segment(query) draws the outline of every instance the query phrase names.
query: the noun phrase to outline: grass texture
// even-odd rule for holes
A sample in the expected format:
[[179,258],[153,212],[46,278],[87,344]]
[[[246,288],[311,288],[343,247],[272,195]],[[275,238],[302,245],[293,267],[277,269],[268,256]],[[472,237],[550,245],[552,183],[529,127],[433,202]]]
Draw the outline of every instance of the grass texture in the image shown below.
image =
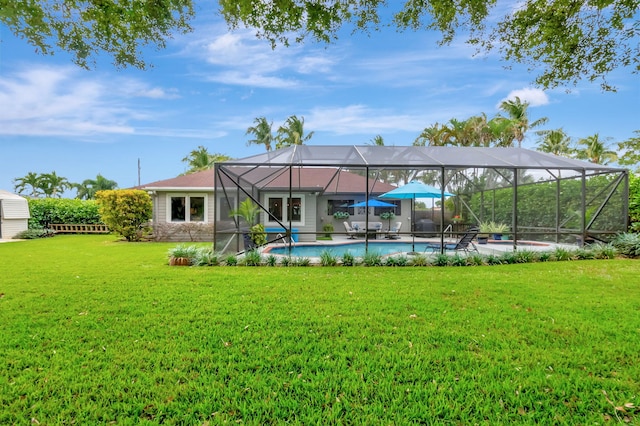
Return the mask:
[[640,264],[632,260],[595,260],[458,268],[294,267],[272,268],[229,267],[213,268],[168,267],[166,251],[176,244],[120,242],[113,236],[58,236],[47,239],[0,244],[0,424],[168,424],[173,425],[252,424],[395,424],[535,424],[564,425],[636,422],[640,417],[640,294],[638,283]]

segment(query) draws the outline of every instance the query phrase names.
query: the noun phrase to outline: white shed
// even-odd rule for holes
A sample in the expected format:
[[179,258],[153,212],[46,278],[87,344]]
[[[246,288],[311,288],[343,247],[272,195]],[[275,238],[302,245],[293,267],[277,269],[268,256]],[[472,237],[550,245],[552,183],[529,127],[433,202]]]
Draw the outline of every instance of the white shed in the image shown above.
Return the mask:
[[30,217],[28,202],[25,198],[7,191],[0,190],[0,239],[10,239],[19,233],[28,229],[28,220]]

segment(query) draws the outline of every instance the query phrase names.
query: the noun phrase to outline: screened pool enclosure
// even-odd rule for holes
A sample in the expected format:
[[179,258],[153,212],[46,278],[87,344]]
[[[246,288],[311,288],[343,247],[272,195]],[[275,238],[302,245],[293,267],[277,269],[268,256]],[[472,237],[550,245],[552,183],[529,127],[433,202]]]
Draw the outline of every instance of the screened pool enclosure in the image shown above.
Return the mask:
[[[347,227],[359,226],[367,231],[357,236],[365,242],[390,236],[398,226],[397,236],[444,241],[446,235],[460,235],[471,226],[484,226],[491,223],[502,225],[503,239],[514,248],[534,242],[548,242],[580,245],[595,241],[607,241],[618,233],[626,231],[628,220],[628,174],[626,170],[519,148],[386,146],[313,146],[299,145],[215,165],[214,230],[214,249],[223,252],[241,252],[254,246],[251,230],[260,231],[263,226],[266,242],[287,245],[331,241],[348,236]],[[352,207],[358,202],[366,203],[412,181],[419,181],[439,189],[441,193],[429,197],[381,198],[395,207]],[[256,213],[246,215],[248,206]]]

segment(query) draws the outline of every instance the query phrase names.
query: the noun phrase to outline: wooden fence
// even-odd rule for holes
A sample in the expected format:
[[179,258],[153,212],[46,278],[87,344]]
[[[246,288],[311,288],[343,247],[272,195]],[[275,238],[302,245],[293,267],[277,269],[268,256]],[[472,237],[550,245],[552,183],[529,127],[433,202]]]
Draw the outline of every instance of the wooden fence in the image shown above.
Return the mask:
[[110,232],[107,225],[101,224],[49,224],[49,228],[57,233],[76,233],[80,234],[89,233],[108,233]]

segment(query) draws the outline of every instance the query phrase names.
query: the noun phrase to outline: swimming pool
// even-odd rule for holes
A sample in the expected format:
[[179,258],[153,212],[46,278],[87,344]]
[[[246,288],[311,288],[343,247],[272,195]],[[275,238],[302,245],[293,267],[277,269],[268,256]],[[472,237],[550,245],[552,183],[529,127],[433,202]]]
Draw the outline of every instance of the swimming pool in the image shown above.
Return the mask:
[[[297,257],[320,257],[322,252],[328,252],[335,256],[340,257],[345,253],[349,253],[356,257],[363,257],[365,254],[365,242],[350,243],[327,245],[318,244],[300,245],[292,246],[290,255]],[[382,255],[389,255],[410,252],[412,249],[412,242],[369,242],[368,247],[369,253],[376,253]],[[289,255],[289,246],[279,246],[266,249],[264,254],[285,255]],[[428,243],[415,243],[415,252],[424,252]]]

